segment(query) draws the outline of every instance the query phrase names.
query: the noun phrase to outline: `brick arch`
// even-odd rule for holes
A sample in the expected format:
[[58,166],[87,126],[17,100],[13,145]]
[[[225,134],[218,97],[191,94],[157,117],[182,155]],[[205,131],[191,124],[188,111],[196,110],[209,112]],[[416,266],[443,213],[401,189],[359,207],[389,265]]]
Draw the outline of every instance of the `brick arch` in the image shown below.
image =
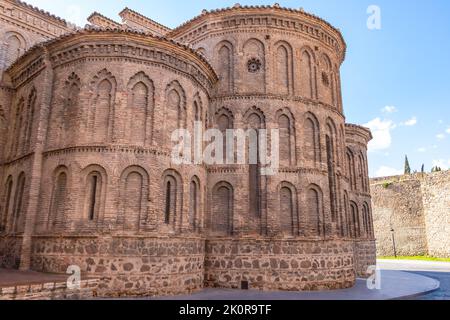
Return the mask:
[[215,48],[215,56],[217,57],[216,70],[219,77],[219,84],[218,91],[221,93],[233,93],[234,89],[234,66],[235,46],[229,41],[225,40],[218,43]]
[[297,196],[297,191],[296,187],[291,182],[284,181],[279,184],[278,188],[279,202],[279,224],[281,233],[285,235],[294,236],[298,236],[300,227],[299,222],[298,203]]
[[3,42],[5,43],[5,63],[4,61],[6,67],[11,66],[26,50],[28,46],[28,41],[23,34],[14,31],[9,31],[5,33]]
[[4,206],[1,213],[0,220],[0,232],[7,231],[9,220],[12,202],[14,182],[13,181],[13,176],[9,175],[6,180],[4,186],[2,197],[2,202]]
[[18,176],[17,183],[14,194],[14,199],[11,222],[11,226],[10,231],[15,234],[15,233],[19,233],[23,231],[24,227],[25,219],[25,208],[26,206],[24,202],[25,198],[25,188],[27,179],[26,178],[25,172],[22,171]]
[[314,184],[310,184],[306,190],[306,203],[308,206],[307,213],[307,227],[306,234],[312,236],[316,237],[318,236],[322,237],[326,235],[326,228],[324,207],[323,194],[322,190],[319,185]]
[[[257,93],[265,93],[266,89],[266,49],[264,43],[260,40],[256,38],[249,38],[242,46],[242,60],[241,64],[244,71],[241,74],[241,80],[245,85],[244,87],[246,92]],[[249,64],[253,61],[259,63],[259,70],[256,72],[249,72]]]
[[336,78],[335,73],[333,70],[333,65],[330,58],[326,53],[322,53],[319,63],[321,73],[320,78],[321,87],[321,91],[323,95],[324,102],[334,106],[336,106],[337,97],[336,86]]
[[226,236],[232,235],[234,228],[233,223],[234,213],[234,189],[231,183],[224,181],[219,182],[213,187],[212,192],[210,206],[210,216],[208,220],[208,229],[213,235]]
[[164,172],[162,179],[162,194],[164,195],[163,200],[163,220],[165,224],[170,226],[175,230],[177,227],[181,228],[183,220],[183,181],[181,176],[178,171],[173,169],[169,169]]
[[87,126],[91,136],[92,142],[105,142],[113,140],[115,112],[115,102],[117,87],[117,81],[111,72],[110,72],[105,68],[98,72],[90,83],[90,89],[91,95],[90,104],[88,108],[88,121]]
[[316,57],[314,51],[308,46],[303,46],[300,50],[300,80],[299,78],[300,86],[300,90],[301,96],[312,99],[317,98],[317,84],[316,77],[317,79],[316,70]]
[[184,128],[185,130],[187,127],[187,102],[186,93],[184,89],[181,85],[178,80],[174,80],[166,86],[165,93],[165,99],[164,118],[166,119],[165,124],[165,139],[166,145],[170,145],[172,133],[176,130]]
[[62,112],[63,116],[59,121],[64,121],[61,127],[64,131],[59,133],[60,138],[58,142],[62,141],[66,141],[68,145],[73,145],[76,141],[76,135],[71,134],[77,130],[81,124],[78,120],[80,116],[80,104],[81,82],[80,77],[73,71],[69,76],[65,82],[63,90],[64,94],[62,98],[63,100],[61,104],[63,108]]
[[27,99],[27,108],[25,117],[26,117],[25,129],[24,152],[29,152],[31,147],[32,147],[32,137],[34,126],[34,116],[36,107],[37,99],[37,91],[35,87],[33,86],[30,90],[30,92]]
[[50,200],[49,210],[47,220],[47,230],[53,230],[62,228],[66,220],[66,212],[68,196],[68,188],[70,184],[69,179],[69,170],[67,166],[63,165],[59,165],[53,172],[52,184],[52,188]]
[[132,165],[123,170],[120,179],[119,195],[120,203],[119,213],[118,214],[116,224],[118,230],[124,231],[139,232],[141,225],[141,221],[146,218],[147,212],[147,201],[149,193],[149,176],[147,171],[140,166]]
[[346,150],[346,159],[347,177],[349,178],[351,190],[357,190],[357,178],[355,169],[356,167],[355,159],[354,154],[351,148],[347,147]]
[[127,103],[128,108],[126,113],[128,119],[125,123],[126,141],[129,143],[135,143],[142,146],[152,142],[153,138],[155,94],[155,88],[154,83],[147,74],[141,71],[132,76],[127,85],[128,98]]
[[91,164],[82,170],[81,173],[83,189],[82,196],[79,198],[83,200],[81,222],[85,228],[96,230],[97,226],[97,223],[103,221],[105,207],[105,203],[108,184],[108,175],[106,170],[103,166],[96,164]]
[[190,179],[189,192],[189,222],[190,230],[194,231],[198,231],[201,226],[201,214],[202,192],[202,188],[200,180],[196,174]]
[[278,93],[281,89],[281,93],[285,94],[289,94],[293,93],[294,89],[294,76],[293,51],[292,47],[288,42],[284,41],[279,41],[274,44],[275,50],[275,59],[276,75],[277,91]]
[[13,121],[13,129],[11,133],[10,152],[10,156],[15,156],[19,154],[19,147],[21,142],[24,135],[24,131],[25,127],[24,124],[25,122],[24,111],[26,107],[25,104],[25,97],[19,97],[18,101],[15,105],[15,112]]
[[308,163],[313,166],[318,167],[321,162],[322,157],[321,152],[320,127],[319,122],[316,116],[312,112],[307,112],[304,116],[303,135],[303,139],[304,147],[303,145],[304,156]]
[[361,228],[359,212],[359,208],[357,203],[353,201],[350,201],[350,213],[349,211],[350,217],[350,234],[352,238],[360,238],[361,236]]
[[295,118],[291,111],[288,107],[280,109],[276,112],[275,118],[278,123],[278,127],[280,130],[279,135],[280,133],[280,165],[287,165],[291,166],[297,164],[297,154],[296,147],[297,143]]
[[326,148],[326,152],[327,166],[330,198],[330,202],[332,222],[337,223],[339,229],[341,225],[341,217],[339,214],[338,187],[336,171],[336,166],[340,163],[339,159],[338,148],[337,131],[336,126],[334,122],[331,118],[327,118],[326,123],[326,132],[325,136]]

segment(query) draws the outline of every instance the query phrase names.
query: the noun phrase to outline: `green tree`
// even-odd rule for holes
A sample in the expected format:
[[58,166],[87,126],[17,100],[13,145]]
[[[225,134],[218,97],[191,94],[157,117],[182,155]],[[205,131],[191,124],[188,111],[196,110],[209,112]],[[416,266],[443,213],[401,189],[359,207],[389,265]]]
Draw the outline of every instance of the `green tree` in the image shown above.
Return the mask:
[[422,164],[421,171],[421,173],[424,173],[425,171],[425,166],[426,165]]
[[407,154],[405,157],[405,163],[404,174],[406,175],[410,175],[411,173],[411,168],[409,162]]

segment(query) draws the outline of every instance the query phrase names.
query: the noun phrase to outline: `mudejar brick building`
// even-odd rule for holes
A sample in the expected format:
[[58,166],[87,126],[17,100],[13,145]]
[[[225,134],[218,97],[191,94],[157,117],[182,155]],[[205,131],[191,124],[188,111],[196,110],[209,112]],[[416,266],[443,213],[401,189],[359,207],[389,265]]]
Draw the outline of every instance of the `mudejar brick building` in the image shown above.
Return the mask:
[[[273,290],[320,290],[352,287],[357,276],[364,276],[368,265],[375,265],[375,250],[367,165],[367,146],[372,134],[365,128],[345,123],[340,88],[340,66],[345,57],[346,45],[339,31],[323,20],[302,10],[286,9],[278,5],[255,7],[240,6],[207,12],[172,30],[128,8],[119,13],[124,22],[118,23],[95,12],[88,19],[91,25],[81,30],[58,18],[19,1],[1,0],[0,5],[0,72],[2,76],[0,96],[0,220],[0,263],[2,267],[48,272],[65,273],[69,265],[78,265],[83,272],[102,279],[99,289],[101,295],[159,295],[185,293],[207,287],[242,288]],[[178,128],[192,129],[197,120],[206,128],[280,129],[280,169],[275,176],[262,176],[257,165],[174,165],[171,156],[171,133]]]

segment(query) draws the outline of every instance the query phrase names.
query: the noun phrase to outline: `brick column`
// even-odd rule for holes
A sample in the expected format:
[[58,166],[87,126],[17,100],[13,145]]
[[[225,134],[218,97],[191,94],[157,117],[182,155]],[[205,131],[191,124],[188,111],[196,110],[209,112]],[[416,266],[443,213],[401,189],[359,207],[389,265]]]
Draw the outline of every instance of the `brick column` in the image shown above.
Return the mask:
[[40,93],[41,95],[38,122],[38,126],[36,136],[35,152],[33,156],[30,181],[30,190],[28,206],[25,214],[25,224],[20,261],[20,270],[29,270],[31,265],[32,243],[32,238],[34,231],[35,223],[38,207],[41,184],[42,167],[44,146],[45,146],[45,139],[47,131],[50,107],[52,99],[53,83],[53,68],[50,61],[48,52],[45,52],[45,57],[44,62],[46,66],[44,73],[43,85],[40,87],[45,89]]

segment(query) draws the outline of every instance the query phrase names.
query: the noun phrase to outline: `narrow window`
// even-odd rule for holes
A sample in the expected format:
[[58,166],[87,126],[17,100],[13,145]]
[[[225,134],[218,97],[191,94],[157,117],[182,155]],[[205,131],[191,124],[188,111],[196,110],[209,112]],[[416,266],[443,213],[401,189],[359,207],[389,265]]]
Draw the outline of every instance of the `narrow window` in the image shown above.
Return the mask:
[[165,222],[166,224],[170,224],[170,220],[171,202],[171,183],[172,182],[168,181],[166,187],[166,197],[165,216]]
[[89,209],[89,220],[92,221],[93,221],[95,217],[97,197],[98,175],[93,175],[91,178],[91,193]]

